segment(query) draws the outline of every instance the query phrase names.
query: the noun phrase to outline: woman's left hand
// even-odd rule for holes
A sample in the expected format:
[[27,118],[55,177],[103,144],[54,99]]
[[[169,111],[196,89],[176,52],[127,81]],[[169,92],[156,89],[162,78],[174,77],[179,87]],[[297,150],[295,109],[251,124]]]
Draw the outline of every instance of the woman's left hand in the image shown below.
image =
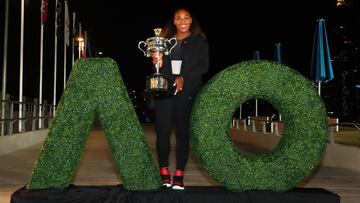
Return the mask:
[[184,78],[180,76],[178,76],[177,78],[176,76],[175,82],[174,80],[173,86],[176,86],[176,89],[174,94],[175,96],[178,92],[182,91],[184,83]]

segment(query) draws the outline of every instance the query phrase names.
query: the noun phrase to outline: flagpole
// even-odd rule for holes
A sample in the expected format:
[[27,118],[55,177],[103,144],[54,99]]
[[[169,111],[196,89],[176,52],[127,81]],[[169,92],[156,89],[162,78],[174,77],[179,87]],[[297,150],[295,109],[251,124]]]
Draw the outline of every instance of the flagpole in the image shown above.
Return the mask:
[[85,52],[84,56],[86,59],[87,55],[87,43],[88,41],[87,36],[87,32],[85,29],[84,34],[84,54]]
[[82,50],[81,45],[82,47],[81,43],[83,43],[79,41],[83,38],[82,37],[81,35],[82,35],[81,31],[82,33],[81,27],[81,23],[79,23],[79,38],[78,53],[78,57],[80,60],[81,56],[81,48]]
[[255,99],[255,115],[257,118],[258,114],[258,99]]
[[239,120],[243,119],[242,118],[242,104],[240,104],[239,111]]
[[[42,92],[43,74],[43,30],[44,32],[43,12],[45,11],[41,10],[41,17],[40,15],[41,27],[40,44],[40,64],[39,89],[39,121],[38,125],[39,129],[41,129],[43,128],[42,123],[42,103]],[[43,3],[43,0],[40,1]],[[44,8],[42,7],[42,9],[46,9]]]
[[24,10],[25,0],[22,0],[21,3],[21,23],[20,50],[20,62],[19,81],[19,120],[18,131],[21,132],[23,131],[23,107],[23,97],[23,56],[24,38]]
[[5,116],[5,108],[6,102],[5,104],[6,96],[6,90],[7,70],[7,51],[8,43],[7,45],[8,39],[8,25],[9,5],[9,0],[6,0],[5,11],[5,16],[4,35],[3,55],[3,66],[2,85],[2,103],[1,101],[2,108],[2,112],[1,119],[3,120],[1,123],[1,136],[5,134],[5,120],[4,122]]
[[[258,99],[255,99],[255,117],[259,116],[258,115]],[[260,59],[260,55],[259,51],[255,51],[254,54],[254,59],[257,61],[261,60]]]
[[73,14],[73,22],[72,26],[73,24],[72,29],[73,27],[72,34],[73,32],[72,39],[72,67],[74,64],[75,55],[74,57],[75,42],[75,38],[74,40],[75,36],[75,19],[76,15],[74,11]]
[[58,9],[57,11],[58,5],[58,0],[55,0],[55,31],[54,48],[54,75],[53,92],[53,114],[55,117],[56,103],[56,92],[57,74],[57,28],[58,26],[57,21]]
[[[280,64],[282,63],[281,50],[281,45],[283,44],[279,43],[276,43],[275,46],[275,61]],[[281,115],[279,112],[279,121],[281,121]]]
[[66,13],[67,5],[67,1],[64,1],[65,6],[64,13],[64,29],[63,27],[64,33],[64,65],[63,69],[64,67],[63,84],[63,89],[65,89],[66,85],[66,68],[67,50],[66,51],[67,43],[67,38],[66,40],[67,35],[66,18],[67,18]]

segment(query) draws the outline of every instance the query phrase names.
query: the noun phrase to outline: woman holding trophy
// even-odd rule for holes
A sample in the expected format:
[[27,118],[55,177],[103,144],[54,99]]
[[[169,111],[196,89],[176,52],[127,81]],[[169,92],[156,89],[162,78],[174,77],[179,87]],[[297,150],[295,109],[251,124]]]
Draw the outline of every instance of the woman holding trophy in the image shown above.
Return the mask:
[[[190,14],[189,10],[181,8],[175,11],[173,17],[161,32],[161,36],[167,38],[176,38],[177,43],[169,55],[165,55],[161,53],[152,55],[152,62],[160,67],[160,73],[167,77],[174,88],[173,92],[173,96],[155,100],[155,130],[157,135],[156,146],[160,170],[160,174],[163,180],[163,186],[182,191],[185,187],[183,182],[185,167],[188,160],[189,150],[190,146],[189,141],[189,120],[193,102],[203,83],[202,80],[203,75],[207,73],[209,65],[209,48],[205,35],[194,17]],[[171,131],[174,126],[176,134],[176,169],[172,178],[169,168],[170,140]]]

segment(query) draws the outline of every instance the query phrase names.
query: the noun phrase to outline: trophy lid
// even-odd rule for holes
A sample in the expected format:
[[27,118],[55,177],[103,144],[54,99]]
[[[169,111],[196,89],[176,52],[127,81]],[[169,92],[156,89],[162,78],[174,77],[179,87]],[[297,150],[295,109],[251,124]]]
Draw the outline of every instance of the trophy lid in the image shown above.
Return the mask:
[[154,30],[155,36],[158,36],[156,37],[160,36],[161,32],[162,32],[162,28],[155,28]]
[[147,39],[147,43],[155,42],[159,44],[159,43],[161,44],[165,44],[167,40],[167,39],[161,36],[160,35],[162,31],[162,28],[157,28],[153,29],[155,34],[156,35]]

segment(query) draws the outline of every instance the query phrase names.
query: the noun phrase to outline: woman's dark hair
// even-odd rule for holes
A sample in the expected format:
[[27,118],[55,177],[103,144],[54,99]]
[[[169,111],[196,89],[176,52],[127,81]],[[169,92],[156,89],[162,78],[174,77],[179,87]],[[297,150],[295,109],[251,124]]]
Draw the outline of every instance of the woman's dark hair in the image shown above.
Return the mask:
[[198,35],[206,39],[206,36],[197,20],[196,19],[191,13],[189,10],[190,9],[182,8],[178,8],[173,12],[173,16],[168,21],[162,31],[161,36],[168,38],[173,38],[177,31],[176,27],[173,22],[174,22],[174,17],[177,12],[181,10],[183,10],[187,11],[190,15],[192,19],[192,23],[190,27],[190,31],[192,34],[193,35]]

